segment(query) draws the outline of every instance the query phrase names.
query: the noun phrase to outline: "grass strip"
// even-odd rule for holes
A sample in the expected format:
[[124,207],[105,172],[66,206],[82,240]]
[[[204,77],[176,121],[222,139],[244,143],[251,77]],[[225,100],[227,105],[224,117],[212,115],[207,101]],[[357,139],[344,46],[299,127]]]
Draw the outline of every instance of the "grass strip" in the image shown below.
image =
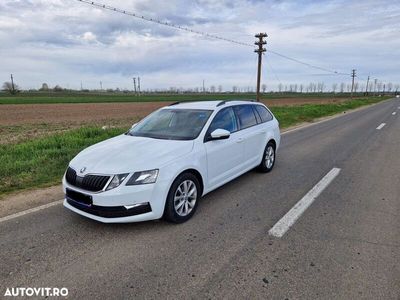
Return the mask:
[[366,105],[377,103],[387,99],[391,97],[372,97],[370,98],[364,98],[356,99],[338,103],[326,104],[306,104],[298,106],[282,107],[272,107],[271,109],[274,114],[279,121],[281,128],[285,128],[301,123],[306,122],[310,122],[321,117],[330,116],[342,112],[360,107]]
[[86,127],[73,130],[62,133],[35,139],[16,144],[0,145],[0,184],[0,196],[14,191],[36,187],[40,187],[49,186],[60,182],[62,176],[70,160],[83,149],[93,144],[122,133],[125,129],[115,128],[104,130],[100,128]]

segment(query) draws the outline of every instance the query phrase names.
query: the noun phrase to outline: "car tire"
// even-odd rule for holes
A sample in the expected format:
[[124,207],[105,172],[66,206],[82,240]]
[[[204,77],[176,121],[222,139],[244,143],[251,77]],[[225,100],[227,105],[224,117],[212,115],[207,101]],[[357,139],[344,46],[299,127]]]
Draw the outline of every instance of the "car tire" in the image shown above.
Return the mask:
[[197,208],[199,200],[201,196],[201,186],[196,176],[191,173],[183,173],[177,177],[171,186],[167,197],[166,202],[164,213],[164,219],[170,222],[177,223],[181,223],[185,222],[191,218],[194,214]]
[[275,164],[276,156],[276,148],[273,142],[268,142],[265,148],[263,153],[262,160],[258,168],[258,170],[264,173],[266,173],[270,172],[273,168]]

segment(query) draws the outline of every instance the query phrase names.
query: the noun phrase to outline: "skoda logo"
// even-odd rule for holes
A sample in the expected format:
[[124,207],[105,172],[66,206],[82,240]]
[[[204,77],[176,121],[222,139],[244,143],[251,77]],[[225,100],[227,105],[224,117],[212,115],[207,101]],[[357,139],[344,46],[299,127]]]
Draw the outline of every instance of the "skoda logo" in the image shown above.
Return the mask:
[[86,167],[84,167],[80,169],[80,173],[84,173],[86,169]]

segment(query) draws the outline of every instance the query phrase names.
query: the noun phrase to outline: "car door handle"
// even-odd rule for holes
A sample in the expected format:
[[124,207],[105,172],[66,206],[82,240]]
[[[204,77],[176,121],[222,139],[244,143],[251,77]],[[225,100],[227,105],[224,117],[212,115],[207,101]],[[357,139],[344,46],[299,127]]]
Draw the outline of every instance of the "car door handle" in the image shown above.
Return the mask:
[[238,143],[244,142],[243,141],[244,139],[243,138],[239,138],[235,141]]

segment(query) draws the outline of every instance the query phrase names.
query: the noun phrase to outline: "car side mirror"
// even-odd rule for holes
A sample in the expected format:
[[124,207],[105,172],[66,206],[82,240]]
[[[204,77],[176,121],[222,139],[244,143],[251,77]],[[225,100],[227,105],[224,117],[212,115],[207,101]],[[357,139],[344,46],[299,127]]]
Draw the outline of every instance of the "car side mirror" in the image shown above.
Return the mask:
[[215,140],[228,139],[230,136],[230,132],[228,130],[222,129],[216,129],[211,133],[211,137],[210,140]]

